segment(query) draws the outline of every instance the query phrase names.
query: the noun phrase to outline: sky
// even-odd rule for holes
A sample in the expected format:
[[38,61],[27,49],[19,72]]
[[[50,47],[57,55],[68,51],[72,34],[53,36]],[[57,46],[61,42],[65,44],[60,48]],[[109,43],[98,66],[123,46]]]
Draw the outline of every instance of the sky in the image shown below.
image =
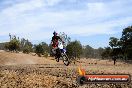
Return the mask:
[[19,36],[20,38],[24,38],[28,39],[35,44],[36,43],[43,42],[43,41],[49,44],[53,35],[54,30],[59,33],[60,32],[64,32],[73,40],[79,40],[82,44],[83,45],[89,45],[93,47],[94,48],[105,47],[109,45],[109,38],[111,37],[115,37],[119,38],[121,37],[121,33],[123,29],[131,25],[132,25],[132,13],[131,15],[132,9],[132,0],[0,0],[0,42],[4,42],[9,41],[9,32],[13,35]]

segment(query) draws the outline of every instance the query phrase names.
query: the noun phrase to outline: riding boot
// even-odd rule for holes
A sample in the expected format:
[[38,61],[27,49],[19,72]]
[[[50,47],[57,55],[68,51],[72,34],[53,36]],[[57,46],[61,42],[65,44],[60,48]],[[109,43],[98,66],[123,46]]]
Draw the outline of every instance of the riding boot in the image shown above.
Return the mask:
[[57,62],[59,62],[59,58],[56,54],[55,57],[55,58]]

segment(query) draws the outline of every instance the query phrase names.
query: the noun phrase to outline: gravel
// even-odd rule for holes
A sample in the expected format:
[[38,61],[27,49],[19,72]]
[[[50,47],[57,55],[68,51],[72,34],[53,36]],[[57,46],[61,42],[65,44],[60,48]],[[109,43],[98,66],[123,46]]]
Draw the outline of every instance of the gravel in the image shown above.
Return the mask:
[[[67,67],[63,65],[11,65],[9,66],[0,66],[0,88],[132,88],[132,82],[128,84],[86,84],[82,86],[78,85],[76,81],[76,77],[78,76],[78,72],[76,67],[73,66]],[[86,73],[106,73],[101,71],[102,72],[97,71],[95,72],[91,70],[87,70]]]

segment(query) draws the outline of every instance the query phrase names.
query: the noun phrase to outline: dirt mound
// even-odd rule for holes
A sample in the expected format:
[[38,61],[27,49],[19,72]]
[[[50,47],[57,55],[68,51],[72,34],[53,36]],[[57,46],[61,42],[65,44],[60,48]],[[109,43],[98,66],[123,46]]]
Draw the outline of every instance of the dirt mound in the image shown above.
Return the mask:
[[30,54],[16,53],[7,52],[3,51],[0,51],[0,65],[12,65],[27,64],[49,64],[47,63],[53,64],[57,64],[57,63],[54,59],[49,57],[49,58],[42,57],[34,56]]

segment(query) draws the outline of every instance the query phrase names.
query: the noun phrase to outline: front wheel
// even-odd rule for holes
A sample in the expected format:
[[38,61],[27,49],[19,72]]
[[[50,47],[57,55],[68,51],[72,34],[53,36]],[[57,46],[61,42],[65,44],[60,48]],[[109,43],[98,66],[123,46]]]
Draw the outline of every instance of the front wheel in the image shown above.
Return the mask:
[[68,56],[65,54],[61,57],[63,58],[63,63],[67,66],[70,64]]

